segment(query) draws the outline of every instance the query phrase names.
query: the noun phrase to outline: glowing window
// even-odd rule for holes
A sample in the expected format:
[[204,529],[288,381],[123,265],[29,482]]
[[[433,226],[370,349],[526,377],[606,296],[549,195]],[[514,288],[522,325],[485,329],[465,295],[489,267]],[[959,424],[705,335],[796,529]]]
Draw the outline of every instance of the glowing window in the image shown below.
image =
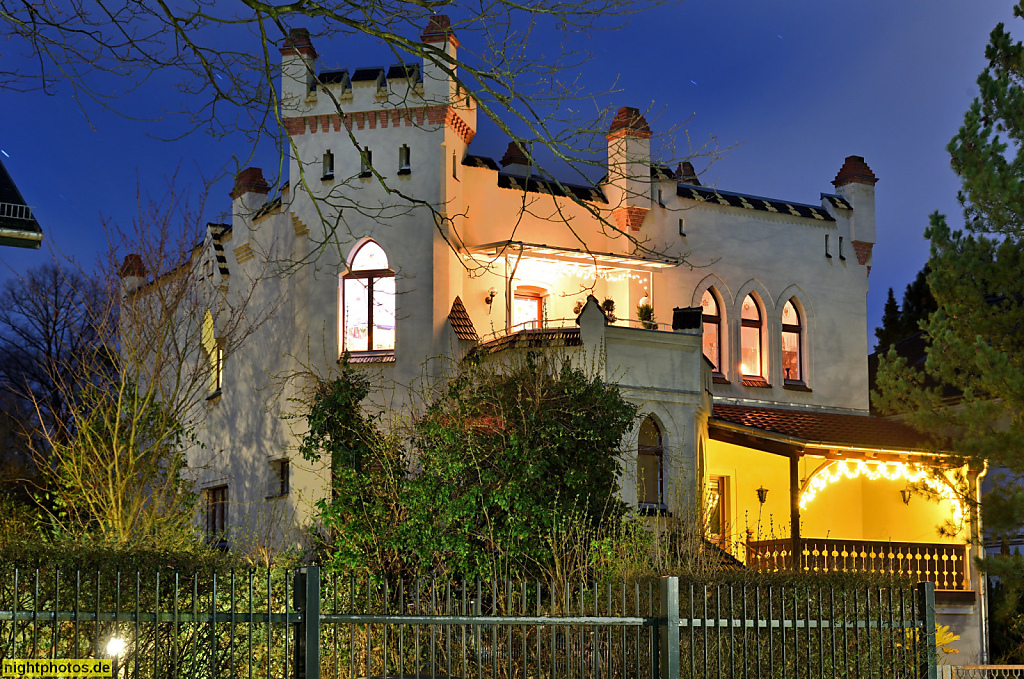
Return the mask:
[[664,454],[662,433],[657,423],[650,415],[642,423],[639,431],[638,452],[638,475],[637,484],[638,502],[641,507],[664,508]]
[[741,309],[741,371],[743,375],[756,376],[763,376],[761,352],[762,342],[762,326],[761,313],[758,305],[752,295],[747,295],[743,301]]
[[341,350],[355,352],[393,350],[395,345],[395,283],[394,272],[389,269],[387,258],[382,248],[370,240],[361,247],[353,258],[349,271],[341,276],[342,335]]
[[782,322],[782,365],[785,380],[792,381],[803,381],[802,364],[802,326],[800,316],[794,304],[789,300],[784,306]]
[[515,291],[513,299],[513,330],[536,329],[544,326],[544,308],[543,297],[539,290],[527,289],[520,288]]
[[209,363],[210,375],[210,394],[217,395],[223,387],[223,375],[224,345],[223,338],[216,337],[215,326],[211,311],[206,310],[203,320],[201,341]]
[[721,373],[721,348],[720,344],[721,334],[721,320],[718,304],[713,293],[710,289],[704,292],[701,302],[703,325],[703,353],[712,363],[716,372]]

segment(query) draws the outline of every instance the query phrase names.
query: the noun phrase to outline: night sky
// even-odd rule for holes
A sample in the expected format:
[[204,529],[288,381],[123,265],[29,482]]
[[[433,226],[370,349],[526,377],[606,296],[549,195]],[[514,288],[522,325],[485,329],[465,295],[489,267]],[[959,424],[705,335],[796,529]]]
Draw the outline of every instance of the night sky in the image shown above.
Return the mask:
[[[847,155],[862,155],[876,174],[877,241],[870,280],[868,332],[878,323],[888,287],[895,287],[898,298],[928,256],[922,233],[933,210],[947,213],[952,224],[962,223],[956,193],[958,186],[945,149],[975,94],[990,30],[1002,20],[1019,40],[1024,23],[1012,18],[1012,0],[694,0],[637,14],[623,29],[581,37],[572,47],[592,51],[593,59],[582,68],[582,84],[591,91],[621,90],[604,102],[647,109],[655,133],[691,119],[684,130],[698,146],[713,134],[721,147],[736,145],[700,177],[720,189],[817,204]],[[125,120],[87,103],[84,114],[67,86],[58,87],[55,94],[0,92],[0,154],[45,231],[42,251],[0,249],[5,276],[49,259],[52,250],[87,267],[106,246],[103,219],[125,223],[137,213],[136,186],[159,197],[177,171],[176,186],[201,194],[203,179],[217,177],[205,206],[208,219],[219,219],[229,208],[230,179],[221,175],[249,153],[248,141],[196,133],[178,141],[162,141],[150,135],[171,137],[183,130],[180,120],[153,120],[184,102],[172,83],[159,75],[115,105],[142,120]],[[317,45],[325,68],[383,65],[395,61],[382,45]],[[469,151],[500,158],[508,141],[485,122]],[[263,147],[253,163],[273,170],[279,164],[274,149]],[[0,68],[17,68],[18,53],[0,43]],[[551,43],[531,47],[541,59]],[[473,36],[459,36],[468,49]]]

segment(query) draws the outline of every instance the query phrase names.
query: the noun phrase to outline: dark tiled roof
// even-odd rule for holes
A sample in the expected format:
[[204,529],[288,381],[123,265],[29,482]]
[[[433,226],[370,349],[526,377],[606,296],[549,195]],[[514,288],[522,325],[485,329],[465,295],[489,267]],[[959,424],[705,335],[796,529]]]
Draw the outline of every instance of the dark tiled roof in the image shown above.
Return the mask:
[[828,222],[836,221],[823,207],[806,204],[783,201],[742,194],[689,184],[678,184],[677,189],[677,196],[701,202],[709,202],[715,204],[801,217]]
[[347,69],[335,70],[321,72],[318,77],[319,81],[324,85],[337,84],[349,85],[349,74]]
[[472,167],[478,167],[490,169],[498,172],[500,169],[498,165],[493,159],[488,157],[468,154],[463,158],[462,165]]
[[930,450],[931,446],[926,437],[907,425],[888,419],[866,415],[852,415],[777,408],[752,407],[735,405],[714,404],[712,425],[715,420],[769,432],[800,440],[807,444],[848,446],[897,450]]
[[482,344],[482,348],[490,352],[495,352],[517,348],[535,348],[580,346],[580,332],[578,328],[555,328],[547,329],[524,330],[491,340]]
[[834,194],[821,193],[820,197],[825,200],[835,208],[839,209],[852,210],[853,208],[851,204],[843,198]]
[[498,173],[498,187],[533,193],[540,193],[558,196],[566,196],[570,193],[579,200],[606,203],[607,201],[603,194],[598,188],[564,183],[560,186],[551,181],[532,176],[528,179],[517,175]]
[[415,64],[403,64],[401,63],[390,66],[386,76],[388,80],[397,79],[409,79],[415,81],[422,81],[421,72],[419,66]]
[[375,67],[371,68],[364,68],[356,69],[350,79],[354,82],[376,81],[384,76],[384,69],[379,67]]
[[461,299],[457,296],[454,301],[449,314],[448,319],[457,337],[461,340],[474,341],[478,341],[479,338],[466,309]]
[[741,382],[744,387],[764,388],[771,388],[771,386],[764,377],[750,376],[744,376]]

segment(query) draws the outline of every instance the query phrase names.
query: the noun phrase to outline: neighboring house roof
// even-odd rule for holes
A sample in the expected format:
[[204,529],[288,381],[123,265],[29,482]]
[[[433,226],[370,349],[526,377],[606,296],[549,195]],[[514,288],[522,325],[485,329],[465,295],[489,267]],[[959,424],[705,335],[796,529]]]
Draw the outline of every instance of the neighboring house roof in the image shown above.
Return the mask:
[[543,329],[531,329],[523,330],[485,342],[480,347],[489,352],[496,352],[510,349],[563,347],[580,346],[581,342],[579,328],[547,328]]
[[933,445],[924,435],[906,424],[883,418],[866,415],[856,415],[778,408],[755,407],[721,404],[714,404],[711,426],[717,421],[783,436],[796,442],[819,447],[837,446],[889,450],[934,450]]
[[[759,211],[763,211],[814,219],[833,223],[835,219],[823,207],[812,205],[766,198],[689,184],[678,184],[677,189],[677,196],[701,202],[705,202]],[[836,206],[836,201],[846,202],[840,198],[830,197],[829,202]]]
[[31,209],[25,202],[20,192],[1,161],[0,163],[0,245],[36,249],[40,247],[43,235],[42,230]]
[[458,339],[478,342],[479,338],[466,309],[460,297],[456,296],[451,308],[448,319]]

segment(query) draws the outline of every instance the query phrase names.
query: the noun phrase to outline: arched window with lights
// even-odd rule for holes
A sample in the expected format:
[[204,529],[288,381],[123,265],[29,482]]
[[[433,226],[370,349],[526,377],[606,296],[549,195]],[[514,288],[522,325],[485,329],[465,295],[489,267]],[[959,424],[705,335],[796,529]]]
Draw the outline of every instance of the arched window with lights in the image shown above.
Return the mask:
[[720,306],[714,291],[710,288],[704,292],[701,300],[703,327],[703,354],[713,363],[715,373],[722,374],[721,349],[721,321]]
[[748,294],[743,300],[741,310],[741,371],[744,376],[763,377],[764,373],[762,361],[762,331],[763,325],[762,314],[757,301],[752,294]]
[[782,320],[782,359],[783,375],[786,382],[803,382],[804,378],[802,367],[802,344],[803,340],[802,336],[803,326],[798,309],[792,300],[788,300],[784,306]]
[[653,416],[647,416],[640,426],[638,446],[638,465],[637,494],[639,507],[643,509],[664,509],[664,452],[662,431]]
[[341,275],[341,352],[389,352],[395,349],[395,274],[389,267],[386,253],[376,242],[366,241],[352,256],[347,272]]

